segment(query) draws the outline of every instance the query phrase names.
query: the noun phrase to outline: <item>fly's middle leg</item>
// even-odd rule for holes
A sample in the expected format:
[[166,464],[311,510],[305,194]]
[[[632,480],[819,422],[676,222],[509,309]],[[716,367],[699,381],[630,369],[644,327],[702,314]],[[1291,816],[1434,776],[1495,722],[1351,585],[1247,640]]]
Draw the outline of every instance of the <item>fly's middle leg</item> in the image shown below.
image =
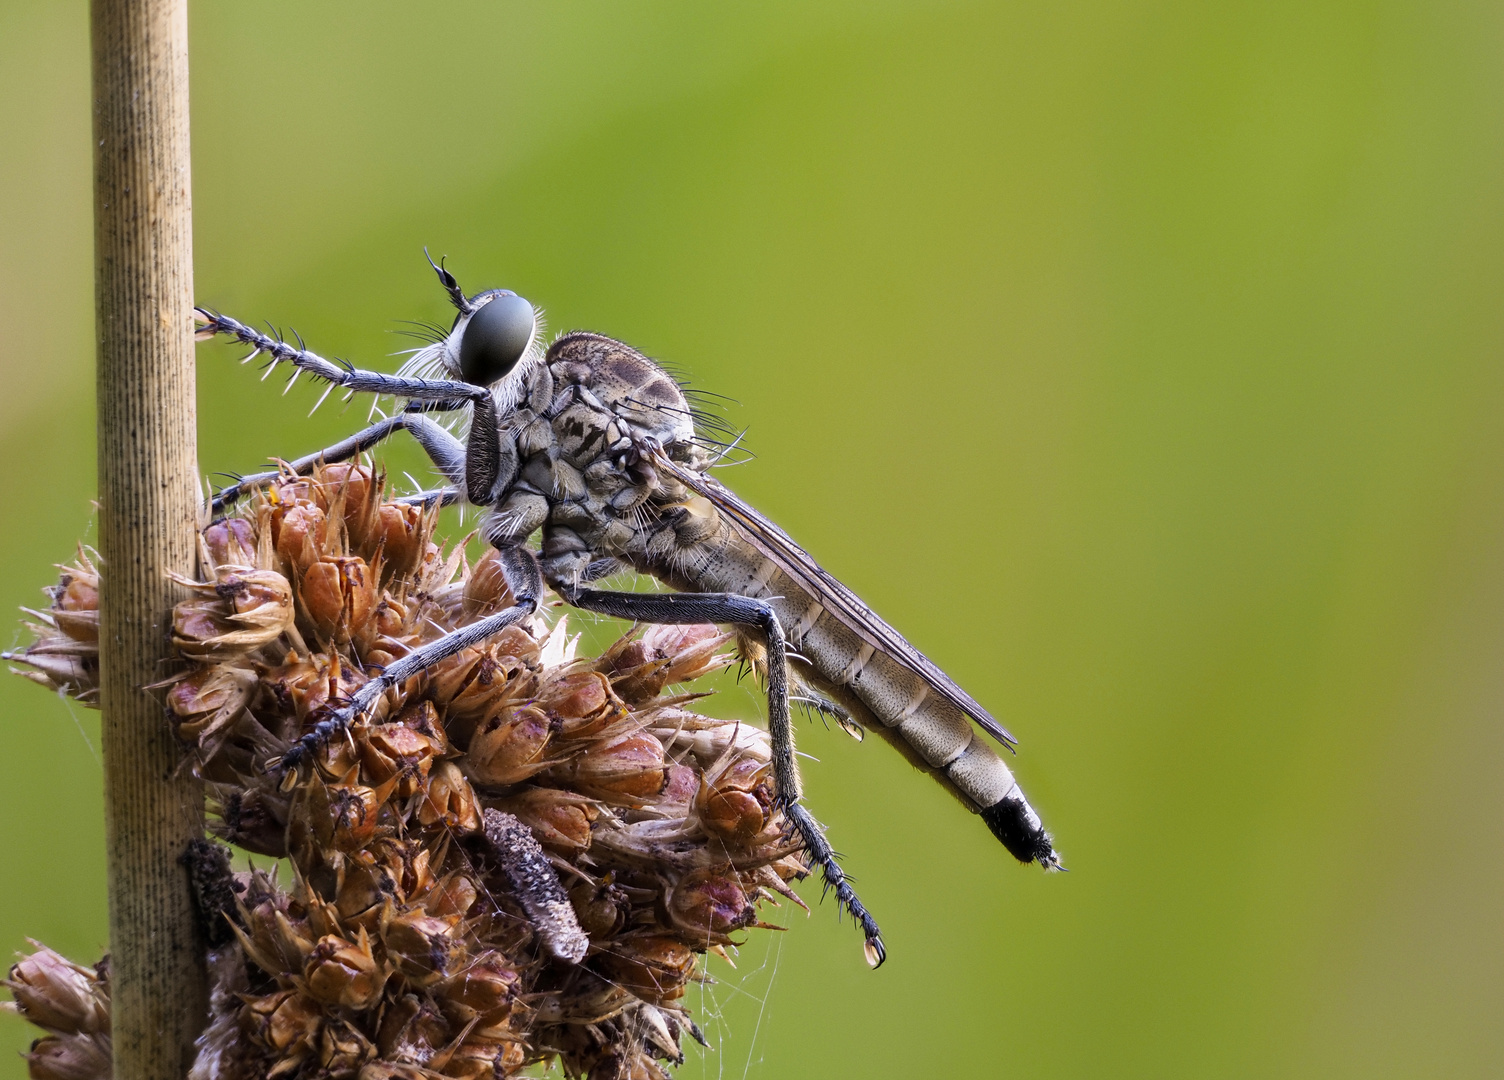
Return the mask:
[[307,757],[369,713],[387,690],[470,647],[481,643],[536,612],[543,589],[542,577],[534,554],[519,544],[498,547],[503,576],[516,602],[513,606],[460,628],[401,657],[359,688],[352,696],[347,706],[317,724],[290,747],[274,767],[283,770],[297,767]]
[[[407,411],[379,421],[333,445],[289,463],[289,467],[295,475],[310,475],[319,464],[332,464],[349,460],[379,444],[399,429],[406,429],[412,435],[442,474],[453,484],[463,484],[465,469],[465,447],[449,432],[433,421],[415,411]],[[216,515],[243,497],[275,482],[284,473],[278,469],[242,477],[215,494],[211,508]]]
[[729,593],[640,594],[597,590],[557,583],[553,586],[571,606],[620,618],[660,624],[721,623],[758,629],[766,641],[769,720],[773,770],[780,805],[799,836],[811,860],[821,866],[826,886],[864,930],[867,961],[876,968],[887,956],[877,923],[865,908],[842,869],[822,829],[803,804],[791,723],[788,662],[785,636],[773,608],[762,600]]

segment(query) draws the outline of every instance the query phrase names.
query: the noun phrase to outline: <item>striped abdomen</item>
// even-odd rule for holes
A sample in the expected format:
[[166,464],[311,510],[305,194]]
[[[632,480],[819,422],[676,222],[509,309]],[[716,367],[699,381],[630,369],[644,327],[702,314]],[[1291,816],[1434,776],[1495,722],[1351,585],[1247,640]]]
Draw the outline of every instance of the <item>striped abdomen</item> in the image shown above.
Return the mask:
[[[851,710],[856,718],[897,746],[915,765],[931,773],[983,819],[1012,854],[1023,862],[1037,861],[1047,868],[1058,866],[1058,858],[1037,814],[1026,800],[1009,767],[958,706],[935,692],[925,678],[870,644],[858,630],[829,609],[769,557],[729,529],[697,552],[692,579],[675,583],[699,591],[722,591],[766,599],[776,611],[790,646],[809,663],[793,662],[794,674]],[[884,626],[869,612],[864,617]]]

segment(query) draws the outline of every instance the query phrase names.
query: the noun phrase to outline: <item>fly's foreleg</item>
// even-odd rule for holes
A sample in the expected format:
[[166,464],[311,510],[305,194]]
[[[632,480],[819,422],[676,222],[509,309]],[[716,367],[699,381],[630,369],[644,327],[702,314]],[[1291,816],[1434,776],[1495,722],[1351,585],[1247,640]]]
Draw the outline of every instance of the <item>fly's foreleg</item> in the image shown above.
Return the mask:
[[305,758],[369,713],[387,690],[470,647],[477,645],[536,612],[543,589],[542,577],[535,556],[519,543],[498,546],[503,576],[516,602],[509,608],[454,631],[403,656],[360,687],[352,696],[347,706],[317,724],[290,747],[274,767],[281,769],[296,768]]
[[247,361],[263,353],[269,356],[273,364],[284,362],[303,372],[351,392],[366,392],[425,402],[490,400],[490,389],[456,381],[423,379],[398,376],[356,368],[343,361],[333,361],[259,331],[232,318],[197,307],[195,311],[204,324],[196,332],[197,340],[207,340],[217,335],[228,336],[251,348]]
[[[409,411],[381,420],[329,447],[289,463],[290,471],[301,476],[309,475],[321,464],[332,464],[349,460],[379,444],[397,430],[404,429],[410,432],[437,468],[454,485],[464,484],[466,450],[464,445],[440,425],[415,411]],[[274,483],[285,472],[272,470],[243,477],[218,492],[212,502],[212,510],[216,515],[246,495]]]
[[772,607],[762,600],[726,593],[641,594],[596,590],[556,584],[555,588],[571,606],[616,617],[659,624],[723,623],[758,629],[766,641],[769,720],[773,771],[781,807],[797,832],[810,858],[821,866],[826,885],[864,930],[867,961],[876,968],[886,957],[878,926],[861,902],[839,864],[822,829],[802,803],[802,789],[796,763],[790,712],[789,678],[785,635]]

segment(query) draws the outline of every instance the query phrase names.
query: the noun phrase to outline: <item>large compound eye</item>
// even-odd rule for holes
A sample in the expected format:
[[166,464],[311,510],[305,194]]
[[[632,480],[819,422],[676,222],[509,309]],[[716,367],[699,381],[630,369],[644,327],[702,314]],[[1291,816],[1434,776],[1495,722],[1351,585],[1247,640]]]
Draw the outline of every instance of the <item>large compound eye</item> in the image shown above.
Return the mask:
[[460,345],[460,362],[462,379],[474,385],[487,386],[501,379],[512,370],[524,354],[534,334],[535,318],[531,305],[523,298],[511,294],[498,296],[482,307],[471,317],[463,333]]

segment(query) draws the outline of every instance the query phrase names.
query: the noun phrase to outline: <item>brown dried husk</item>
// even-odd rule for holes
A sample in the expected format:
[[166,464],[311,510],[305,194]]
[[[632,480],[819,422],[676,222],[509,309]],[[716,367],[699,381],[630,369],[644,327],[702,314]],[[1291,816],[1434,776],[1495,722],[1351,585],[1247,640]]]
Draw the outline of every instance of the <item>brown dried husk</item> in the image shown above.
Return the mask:
[[[703,978],[703,954],[741,943],[759,923],[757,909],[806,871],[776,804],[765,732],[690,711],[697,694],[664,692],[727,665],[730,637],[711,626],[655,627],[626,636],[597,658],[574,658],[563,620],[520,623],[387,692],[372,714],[293,771],[277,768],[281,756],[384,664],[511,603],[494,556],[468,564],[461,545],[447,552],[433,542],[434,515],[382,499],[383,481],[365,466],[335,465],[303,478],[287,475],[240,515],[202,530],[200,577],[175,612],[174,634],[187,669],[159,688],[193,771],[207,783],[216,835],[250,853],[290,860],[290,882],[258,870],[235,878],[234,942],[213,955],[215,1018],[202,1040],[194,1080],[249,1077],[484,1078],[511,1076],[530,1064],[557,1061],[566,1076],[603,1080],[666,1077],[685,1033],[699,1037],[684,1001],[687,985]],[[92,689],[87,614],[98,576],[84,552],[36,616],[37,645],[13,657],[32,666],[29,677],[86,701]],[[505,833],[539,855],[524,867],[495,838]]]

